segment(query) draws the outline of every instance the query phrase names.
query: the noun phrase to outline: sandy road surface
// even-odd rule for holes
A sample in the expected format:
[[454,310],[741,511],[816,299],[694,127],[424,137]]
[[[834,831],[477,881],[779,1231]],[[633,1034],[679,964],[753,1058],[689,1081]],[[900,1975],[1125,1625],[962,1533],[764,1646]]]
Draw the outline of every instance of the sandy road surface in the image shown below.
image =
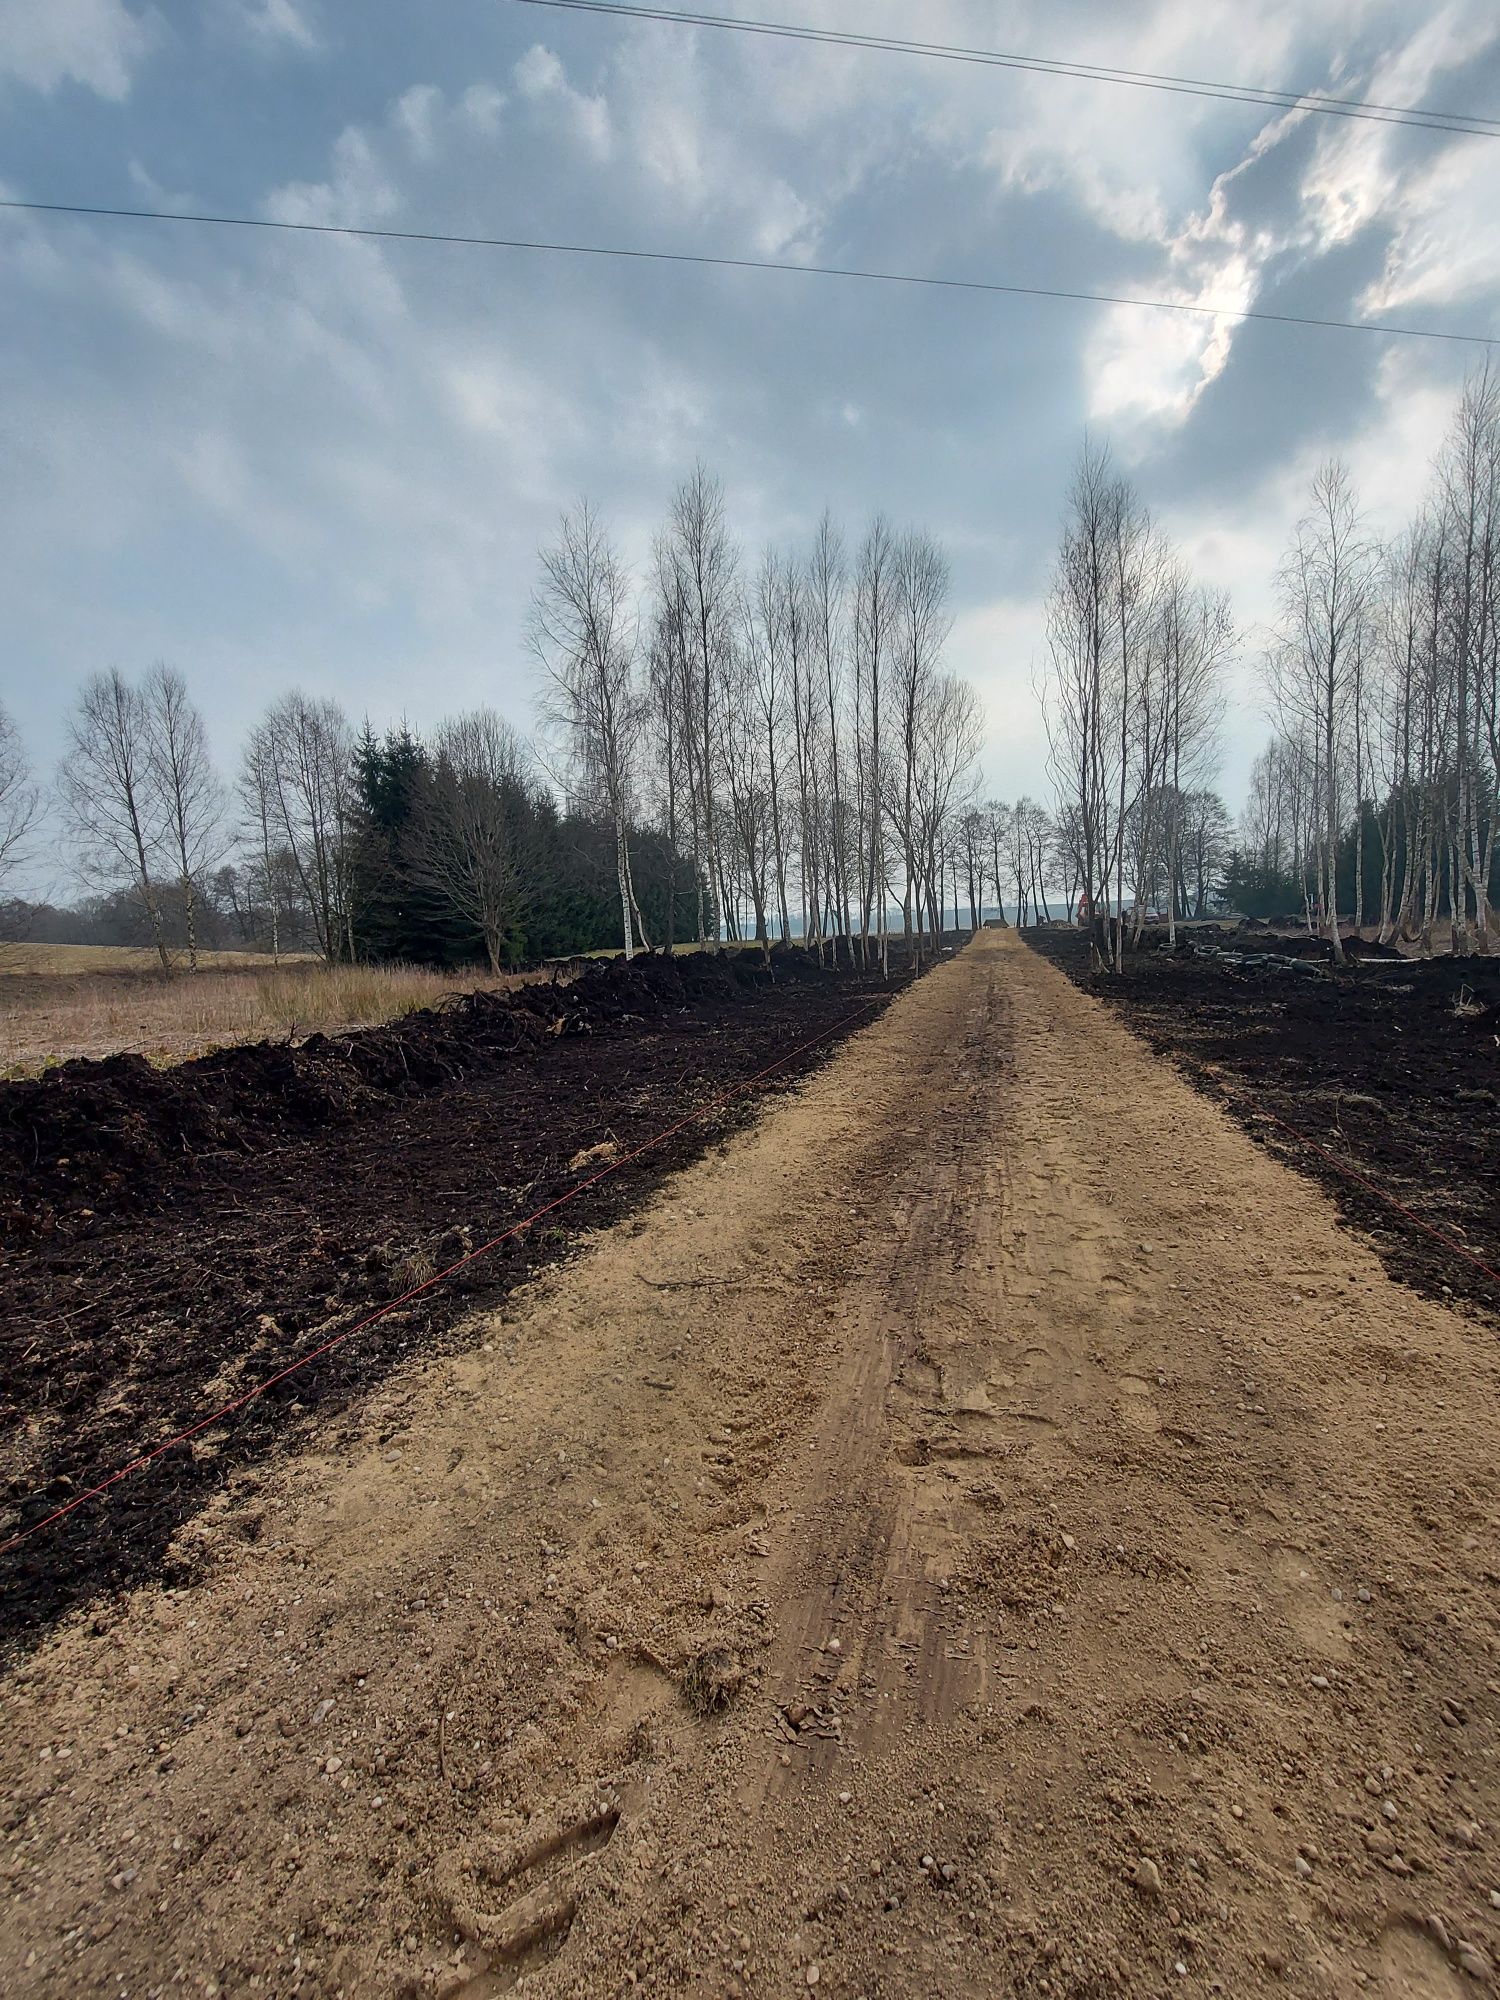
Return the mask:
[[1094,1005],[1008,936],[989,934],[899,1000],[799,1094],[512,1304],[472,1354],[390,1382],[319,1458],[293,1461],[245,1508],[198,1524],[215,1549],[209,1582],[176,1598],[155,1590],[55,1638],[3,1686],[4,1892],[0,1987],[6,1994],[581,1994],[1481,1993],[1500,1944],[1496,1489],[1500,1370],[1494,1332],[1396,1288],[1315,1192],[1263,1154]]

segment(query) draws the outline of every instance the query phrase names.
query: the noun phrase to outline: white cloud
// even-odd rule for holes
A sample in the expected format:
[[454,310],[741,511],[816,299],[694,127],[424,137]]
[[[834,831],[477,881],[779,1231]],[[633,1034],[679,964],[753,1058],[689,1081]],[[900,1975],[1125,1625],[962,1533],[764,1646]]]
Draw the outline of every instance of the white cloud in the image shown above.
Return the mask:
[[1465,303],[1492,293],[1500,266],[1500,207],[1489,141],[1476,138],[1442,153],[1402,179],[1393,204],[1394,233],[1380,278],[1368,288],[1360,302],[1361,310],[1378,317],[1412,305]]
[[709,195],[700,118],[693,104],[671,97],[660,106],[659,115],[642,117],[634,133],[634,156],[649,177],[687,203],[701,206]]
[[218,0],[219,11],[229,27],[243,39],[267,51],[290,51],[306,54],[319,54],[324,48],[323,39],[310,18],[307,0]]
[[[1015,78],[1001,118],[983,114],[978,88],[992,92],[994,72],[982,70],[954,94],[962,117],[953,130],[956,144],[981,116],[985,127],[974,151],[1006,191],[1023,195],[1064,192],[1095,221],[1124,243],[1148,245],[1174,236],[1195,211],[1202,185],[1204,150],[1223,146],[1226,117],[1221,104],[1185,95],[1168,97],[1151,90],[1046,74]],[[1131,10],[1128,39],[1119,32],[1123,17],[1110,10],[1079,26],[1064,51],[1048,33],[1056,21],[1038,11],[1030,36],[1013,30],[1009,44],[1095,64],[1124,64],[1135,71],[1222,77],[1254,84],[1273,83],[1286,70],[1295,9],[1267,4],[1249,13],[1235,0],[1201,0],[1189,9],[1171,0],[1156,0],[1153,6]],[[1242,114],[1252,135],[1259,120],[1253,111]]]
[[776,260],[806,261],[810,257],[816,238],[816,218],[808,203],[783,180],[776,180],[764,191],[762,211],[755,228],[754,243],[760,256]]
[[[1494,163],[1485,141],[1430,142],[1413,165],[1410,139],[1386,123],[1315,118],[1291,111],[1257,131],[1239,162],[1217,176],[1204,206],[1161,235],[1164,269],[1143,291],[1173,302],[1224,305],[1233,312],[1254,308],[1269,270],[1288,261],[1306,267],[1346,246],[1374,224],[1393,230],[1382,273],[1354,309],[1374,317],[1401,305],[1492,293],[1500,255],[1500,219]],[[1089,411],[1095,421],[1119,422],[1128,432],[1179,428],[1228,360],[1239,322],[1231,318],[1205,321],[1117,309],[1098,323],[1089,343]],[[1496,40],[1489,21],[1475,17],[1464,24],[1451,7],[1399,44],[1359,87],[1380,102],[1419,102],[1448,69],[1460,66]],[[1249,227],[1239,219],[1241,178],[1311,123],[1312,156],[1291,187],[1285,212],[1274,222]]]
[[356,126],[343,131],[333,146],[333,170],[326,182],[288,182],[272,191],[265,203],[268,216],[279,221],[355,225],[380,222],[394,214],[401,205],[401,195],[383,166],[368,136]]
[[860,135],[830,128],[821,135],[821,149],[810,160],[789,156],[781,121],[757,71],[755,87],[743,87],[739,73],[704,60],[699,38],[653,27],[624,41],[610,65],[608,87],[619,156],[641,180],[640,203],[669,221],[714,222],[731,253],[802,263],[816,254],[827,208],[846,194],[859,177],[866,154]]
[[416,157],[424,161],[433,159],[436,148],[436,120],[443,107],[443,93],[436,85],[425,84],[411,86],[396,102],[392,120],[404,133]]
[[8,77],[48,94],[67,82],[76,83],[116,102],[128,96],[136,70],[149,52],[160,25],[153,8],[133,14],[122,0],[0,0],[0,82]]
[[535,98],[557,93],[566,88],[566,74],[563,64],[556,54],[541,44],[535,44],[514,64],[513,77],[524,96]]
[[[1316,237],[1325,248],[1345,241],[1374,218],[1395,210],[1407,217],[1423,200],[1412,201],[1412,184],[1446,183],[1449,150],[1428,137],[1414,162],[1410,145],[1387,123],[1327,119],[1320,122],[1316,157],[1303,183],[1303,196]],[[1397,40],[1369,78],[1364,94],[1381,103],[1420,103],[1449,72],[1460,73],[1498,39],[1494,19],[1450,4],[1426,19],[1413,22],[1411,32]],[[1487,153],[1489,142],[1471,141],[1457,151],[1463,156]],[[1496,185],[1492,169],[1489,182],[1492,204]],[[1462,218],[1450,215],[1450,225],[1462,226]]]
[[460,114],[476,132],[492,138],[500,131],[501,116],[507,101],[504,93],[492,84],[477,83],[466,87],[459,102]]
[[612,154],[613,136],[609,106],[603,96],[579,92],[569,83],[563,63],[552,51],[537,43],[514,65],[513,78],[521,95],[535,102],[556,104],[570,128],[596,160],[606,161]]
[[1231,227],[1216,231],[1190,228],[1169,247],[1172,276],[1151,286],[1147,296],[1192,308],[1223,307],[1225,316],[1208,318],[1197,310],[1174,314],[1127,306],[1111,307],[1096,323],[1086,345],[1087,408],[1090,422],[1120,425],[1127,434],[1141,425],[1180,428],[1228,361],[1238,321],[1232,315],[1253,305],[1258,275],[1255,258],[1240,246],[1241,232]]
[[503,450],[511,492],[542,497],[551,506],[556,492],[549,469],[556,453],[585,442],[585,425],[577,403],[535,369],[526,367],[496,342],[480,343],[467,338],[446,343],[446,351],[435,359],[434,373],[448,411],[487,455],[495,446]]

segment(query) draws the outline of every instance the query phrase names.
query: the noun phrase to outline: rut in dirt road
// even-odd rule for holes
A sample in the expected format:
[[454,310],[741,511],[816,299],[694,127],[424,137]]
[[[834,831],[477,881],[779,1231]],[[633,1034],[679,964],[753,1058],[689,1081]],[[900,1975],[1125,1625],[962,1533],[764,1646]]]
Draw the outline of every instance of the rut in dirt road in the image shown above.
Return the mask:
[[47,1999],[129,1990],[426,1995],[686,1993],[882,1996],[1478,1992],[1496,1960],[1495,1347],[1487,1329],[1399,1289],[1327,1205],[1016,939],[990,933],[900,998],[802,1090],[509,1304],[467,1355],[396,1373],[368,1397],[349,1453],[292,1462],[256,1511],[199,1524],[205,1581],[180,1595],[144,1587],[102,1632],[63,1630],[10,1683],[1,1778],[12,1801],[0,1985]]

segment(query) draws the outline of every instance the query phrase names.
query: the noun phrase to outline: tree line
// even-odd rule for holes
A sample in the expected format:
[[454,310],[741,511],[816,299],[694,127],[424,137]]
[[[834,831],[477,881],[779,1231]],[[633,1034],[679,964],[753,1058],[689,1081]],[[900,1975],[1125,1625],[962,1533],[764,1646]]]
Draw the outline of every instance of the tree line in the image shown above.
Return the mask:
[[1160,909],[1171,928],[1188,912],[1188,877],[1203,882],[1218,860],[1223,808],[1206,783],[1216,762],[1225,673],[1237,640],[1227,596],[1200,583],[1154,519],[1130,479],[1113,465],[1106,447],[1088,441],[1075,468],[1047,608],[1049,664],[1038,686],[1047,730],[1059,858],[1078,916],[1092,931],[1097,956],[1120,970],[1126,938]]
[[1186,915],[1185,876],[1207,873],[1214,902],[1250,915],[1297,918],[1328,936],[1335,958],[1343,958],[1341,922],[1432,949],[1438,919],[1448,919],[1453,951],[1492,947],[1500,886],[1500,700],[1500,379],[1488,365],[1467,383],[1435,465],[1432,489],[1405,530],[1383,541],[1364,519],[1348,468],[1335,458],[1320,467],[1277,574],[1277,621],[1258,638],[1260,675],[1276,730],[1255,766],[1241,823],[1234,829],[1208,782],[1216,761],[1228,669],[1239,643],[1226,596],[1196,582],[1106,448],[1086,443],[1073,476],[1048,605],[1049,660],[1040,682],[1054,789],[1060,879],[1078,888],[1077,916],[1092,928],[1098,960],[1119,968],[1126,940],[1154,915]]
[[[898,532],[877,516],[853,546],[826,513],[806,549],[767,548],[751,561],[732,534],[721,484],[700,464],[679,486],[654,544],[648,576],[632,579],[600,517],[586,505],[566,516],[543,554],[529,628],[570,795],[614,831],[619,924],[626,950],[691,940],[801,935],[817,952],[845,943],[863,962],[886,961],[897,906],[901,933],[918,944],[942,932],[945,868],[956,859],[956,829],[973,798],[982,719],[973,689],[943,666],[950,621],[948,560],[925,530]],[[633,799],[690,870],[694,891],[686,907],[669,898],[665,932],[651,928],[636,893],[626,801]]]
[[543,729],[534,743],[489,708],[377,737],[329,700],[293,690],[267,709],[224,778],[183,675],[160,664],[136,681],[111,668],[85,684],[69,720],[69,747],[49,796],[35,781],[13,727],[0,710],[0,905],[40,933],[54,917],[6,898],[50,803],[99,928],[153,944],[164,970],[208,944],[501,966],[603,946],[634,950],[802,936],[813,949],[884,964],[893,934],[928,949],[951,919],[1079,920],[1090,928],[1099,959],[1118,968],[1130,937],[1227,906],[1323,928],[1341,955],[1340,918],[1430,948],[1444,919],[1455,950],[1491,947],[1500,885],[1500,378],[1487,366],[1466,385],[1417,515],[1391,539],[1372,532],[1341,462],[1321,466],[1278,572],[1276,625],[1255,640],[1274,725],[1237,828],[1213,786],[1230,665],[1242,645],[1226,595],[1198,579],[1104,445],[1087,441],[1074,470],[1047,602],[1047,658],[1038,676],[1053,797],[1005,803],[978,797],[979,702],[947,665],[950,583],[946,553],[930,534],[875,518],[852,541],[826,513],[804,545],[747,551],[732,529],[721,483],[700,464],[679,484],[638,573],[594,507],[578,504],[542,546],[526,629]]
[[1500,788],[1500,376],[1488,365],[1467,383],[1435,462],[1430,487],[1406,527],[1384,540],[1368,527],[1349,470],[1335,459],[1320,468],[1278,575],[1279,620],[1266,655],[1266,678],[1278,727],[1255,768],[1246,818],[1247,848],[1260,875],[1328,932],[1336,956],[1342,956],[1336,912],[1431,951],[1438,922],[1447,919],[1452,950],[1490,950],[1496,937],[1500,866],[1496,842]]
[[[480,958],[492,968],[599,947],[646,949],[801,935],[813,949],[885,964],[894,930],[924,949],[967,889],[975,921],[1005,869],[1029,908],[1041,892],[1045,835],[1033,808],[1003,817],[975,802],[981,714],[971,686],[945,668],[950,570],[934,537],[875,518],[852,545],[827,514],[806,546],[747,553],[731,528],[722,485],[700,464],[677,488],[642,575],[633,574],[594,507],[577,505],[541,549],[526,634],[536,671],[542,729],[534,742],[489,708],[378,736],[331,700],[294,689],[264,711],[228,775],[217,769],[185,676],[163,664],[134,679],[112,667],[87,681],[68,720],[68,747],[49,798],[34,781],[11,723],[0,713],[0,901],[50,804],[78,877],[92,892],[88,920],[152,945],[166,974],[210,945],[237,942],[273,955],[311,950],[331,962],[392,956],[447,964]],[[11,918],[54,930],[59,918],[11,898]]]

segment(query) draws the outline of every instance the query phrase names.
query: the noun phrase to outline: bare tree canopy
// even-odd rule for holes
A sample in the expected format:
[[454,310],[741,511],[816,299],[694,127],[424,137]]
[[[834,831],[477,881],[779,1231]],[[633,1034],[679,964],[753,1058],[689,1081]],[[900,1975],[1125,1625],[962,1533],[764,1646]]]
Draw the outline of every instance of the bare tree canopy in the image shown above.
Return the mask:
[[1322,927],[1341,954],[1340,919],[1362,928],[1373,903],[1382,940],[1399,937],[1430,951],[1441,911],[1447,909],[1451,950],[1492,949],[1500,795],[1497,681],[1500,677],[1500,378],[1489,363],[1468,381],[1434,466],[1432,485],[1406,528],[1382,544],[1364,522],[1344,469],[1323,467],[1280,573],[1281,620],[1265,665],[1278,731],[1256,767],[1241,831],[1240,879],[1259,891],[1303,903],[1309,926]]
[[533,594],[529,633],[531,646],[546,675],[543,710],[566,738],[572,785],[588,803],[608,813],[615,830],[618,886],[626,957],[647,940],[632,880],[628,828],[632,767],[639,717],[634,680],[638,632],[630,578],[592,506],[585,501],[561,519],[555,540],[540,551],[540,577]]
[[336,703],[293,692],[273,706],[262,725],[262,738],[251,770],[265,784],[268,814],[305,903],[318,949],[329,962],[355,958],[353,891],[354,887],[352,827],[354,805],[353,736],[347,719]]
[[143,690],[149,776],[155,811],[183,907],[189,968],[198,970],[198,906],[200,882],[222,854],[223,789],[212,765],[200,714],[190,699],[183,675],[160,662],[147,674]]
[[1359,725],[1359,703],[1372,640],[1379,558],[1377,545],[1363,522],[1346,467],[1330,460],[1315,474],[1308,510],[1298,523],[1278,576],[1279,624],[1266,658],[1266,677],[1283,731],[1306,740],[1311,750],[1313,802],[1319,825],[1320,915],[1337,960],[1343,956],[1338,919],[1336,873],[1350,748]]
[[16,727],[6,709],[0,703],[0,903],[8,899],[20,870],[30,858],[31,838],[37,826],[41,808],[41,793],[33,778],[31,766]]
[[159,793],[153,780],[150,712],[143,694],[113,668],[88,680],[69,723],[69,752],[58,771],[58,796],[77,849],[80,872],[98,884],[128,882],[141,902],[163,973],[170,975],[172,966],[165,935],[154,858],[164,831]]
[[1132,483],[1115,469],[1105,448],[1088,440],[1075,466],[1048,608],[1049,668],[1040,686],[1057,807],[1045,835],[1037,831],[1039,810],[1023,800],[1010,831],[1019,920],[1040,887],[1048,861],[1067,885],[1067,903],[1092,933],[1096,962],[1122,968],[1128,918],[1135,938],[1151,915],[1164,914],[1171,929],[1191,908],[1201,914],[1209,885],[1190,882],[1194,800],[1214,770],[1225,674],[1236,646],[1227,598],[1195,582],[1187,565],[1152,521]]
[[227,910],[240,934],[273,955],[313,947],[332,963],[395,948],[407,937],[441,958],[477,952],[498,972],[550,929],[545,909],[564,878],[589,924],[602,924],[595,868],[607,834],[619,939],[627,951],[675,946],[689,917],[702,945],[752,938],[764,949],[799,932],[816,953],[886,964],[894,913],[920,958],[939,937],[962,873],[975,923],[984,909],[989,834],[959,827],[974,805],[981,722],[974,692],[943,665],[950,624],[948,558],[929,533],[872,520],[846,578],[843,533],[827,515],[802,547],[768,547],[747,564],[731,532],[723,488],[700,463],[673,494],[646,579],[637,584],[599,512],[586,501],[564,514],[540,554],[526,637],[540,670],[542,714],[559,754],[541,777],[517,732],[491,709],[463,713],[426,733],[354,731],[338,705],[295,688],[272,703],[243,742],[233,787],[233,824],[184,675],[162,663],[135,686],[118,674],[98,676],[80,713],[68,784],[72,831],[113,890],[128,880],[166,968],[179,947],[197,964],[206,916],[217,931]]
[[[876,514],[849,533],[826,511],[797,541],[742,547],[722,482],[701,460],[672,488],[638,576],[597,507],[579,501],[540,550],[527,630],[553,750],[535,771],[510,726],[486,709],[437,726],[357,735],[338,705],[296,689],[273,702],[239,749],[232,824],[185,675],[161,663],[136,682],[113,670],[95,676],[77,701],[56,799],[80,877],[171,965],[173,951],[197,964],[203,921],[280,953],[311,946],[333,961],[391,949],[396,938],[509,963],[528,938],[570,931],[536,915],[564,877],[580,924],[625,950],[803,938],[817,955],[885,965],[893,930],[922,958],[947,920],[1053,921],[1054,906],[1091,931],[1096,965],[1114,968],[1157,918],[1168,928],[1240,904],[1320,929],[1337,959],[1350,924],[1429,949],[1494,950],[1500,859],[1500,373],[1488,362],[1465,383],[1414,516],[1398,534],[1376,535],[1340,462],[1319,466],[1275,577],[1276,619],[1255,645],[1275,728],[1235,821],[1214,789],[1231,676],[1243,643],[1227,596],[1197,576],[1102,438],[1086,437],[1072,470],[1046,602],[1046,658],[1033,670],[1047,744],[1050,797],[979,798],[982,725],[972,690],[950,672],[953,587],[946,550],[929,531]],[[0,900],[34,837],[41,801],[9,719],[0,710]],[[560,793],[567,859],[555,840]]]
[[482,937],[490,970],[498,972],[506,962],[508,945],[525,907],[527,877],[523,814],[518,810],[528,779],[528,760],[519,736],[497,713],[483,708],[454,718],[435,733],[431,772],[417,792],[406,840],[415,878],[471,923]]

